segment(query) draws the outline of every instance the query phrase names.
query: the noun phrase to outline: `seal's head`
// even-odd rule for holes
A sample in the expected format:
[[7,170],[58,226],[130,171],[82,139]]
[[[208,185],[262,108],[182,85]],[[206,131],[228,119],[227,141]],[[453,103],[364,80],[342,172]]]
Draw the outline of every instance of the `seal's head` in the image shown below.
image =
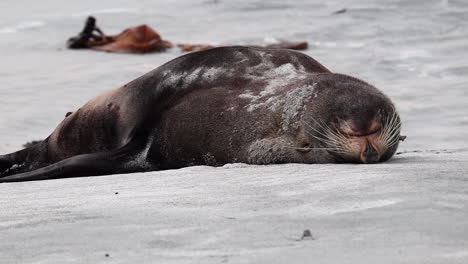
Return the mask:
[[[316,85],[317,97],[323,97],[312,103],[312,112],[319,112],[320,114],[309,115],[308,130],[312,142],[329,152],[337,162],[374,163],[389,160],[394,154],[399,144],[401,124],[400,118],[390,99],[374,87],[362,81],[352,77],[336,74],[325,74]],[[320,115],[320,119],[312,118]]]

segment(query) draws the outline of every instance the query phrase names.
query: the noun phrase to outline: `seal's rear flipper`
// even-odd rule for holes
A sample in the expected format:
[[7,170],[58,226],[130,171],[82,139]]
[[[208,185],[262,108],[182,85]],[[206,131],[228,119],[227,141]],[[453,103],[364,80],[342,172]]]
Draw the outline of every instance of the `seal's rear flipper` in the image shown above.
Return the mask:
[[8,169],[13,165],[10,160],[7,160],[9,159],[2,157],[4,156],[0,156],[0,176],[1,174],[1,173]]
[[0,183],[5,182],[12,182],[29,181],[76,177],[93,176],[105,175],[122,173],[139,172],[148,171],[154,169],[145,161],[142,163],[137,161],[139,156],[137,152],[135,155],[130,155],[125,148],[112,152],[104,152],[80,155],[69,158],[39,169],[29,172],[12,175],[0,178]]

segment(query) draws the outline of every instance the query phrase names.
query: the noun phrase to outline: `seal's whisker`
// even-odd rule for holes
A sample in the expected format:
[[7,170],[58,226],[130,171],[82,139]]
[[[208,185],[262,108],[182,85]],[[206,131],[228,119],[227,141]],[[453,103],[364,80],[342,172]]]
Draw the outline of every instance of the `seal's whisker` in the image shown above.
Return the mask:
[[297,147],[287,146],[286,148],[296,149],[303,150],[339,150],[336,148],[328,148],[324,147],[326,148],[320,147]]
[[394,117],[394,113],[391,117],[385,119],[385,123],[383,125],[383,130],[379,137],[379,140],[383,141],[384,143],[386,138],[387,137],[390,120]]
[[315,136],[312,136],[315,138],[324,143],[331,145],[336,145],[336,142],[335,142],[331,140]]
[[338,133],[338,137],[344,142],[346,143],[349,142],[349,138],[339,131],[336,133]]
[[391,119],[386,123],[386,127],[385,127],[380,139],[381,139],[387,149],[398,143],[399,138],[398,136],[400,132],[401,126],[401,122],[398,117],[398,115],[394,112]]
[[333,136],[341,138],[345,138],[344,135],[342,135],[339,131],[335,131],[328,126],[323,120],[320,120],[319,122],[319,126],[321,122],[321,124],[322,128],[333,135]]
[[341,149],[341,153],[347,153],[352,152],[351,148],[350,147],[350,141],[349,137],[345,136],[342,132],[338,130],[336,131],[332,129],[326,124],[322,121],[318,121],[314,120],[320,126],[325,130],[325,135],[330,142],[329,144],[333,145]]
[[392,115],[385,123],[384,131],[382,133],[379,138],[381,140],[385,143],[387,143],[391,138],[395,136],[395,133],[399,133],[400,127],[401,127],[401,123],[398,117],[398,115],[395,110]]
[[309,124],[307,124],[310,128],[318,134],[318,136],[316,135],[310,135],[313,137],[326,144],[334,147],[337,151],[334,152],[347,153],[351,152],[348,146],[349,140],[344,136],[334,132],[331,128],[322,122],[320,122],[316,120],[314,120],[320,128],[324,130],[323,132],[321,131]]
[[400,130],[398,129],[394,129],[394,130],[389,136],[388,140],[386,141],[385,142],[386,146],[389,147],[393,146],[395,144],[399,141],[399,137],[398,137]]
[[[312,119],[322,130],[333,133],[332,129],[328,126],[321,120],[319,121],[313,118]],[[322,133],[318,131],[313,127],[309,124],[308,124],[311,128],[315,130],[316,132],[320,133]]]
[[351,152],[351,150],[346,142],[341,142],[335,139],[331,139],[333,140],[328,143],[328,144],[332,146],[336,149],[339,150],[340,153],[347,153]]
[[350,153],[344,150],[329,150],[332,152],[340,154],[347,154]]
[[326,136],[325,135],[322,131],[320,131],[311,125],[309,124],[305,124],[308,126],[318,134],[322,136]]
[[392,124],[392,125],[389,130],[388,133],[389,138],[393,136],[394,136],[394,134],[399,132],[399,130],[401,127],[401,122],[399,122]]
[[385,145],[387,148],[391,147],[399,142],[399,138],[398,137],[394,137],[393,139],[386,142],[385,141]]
[[341,143],[345,143],[342,138],[338,138],[340,137],[334,135],[328,130],[327,130],[324,132],[320,131],[314,127],[309,124],[307,124],[310,128],[314,130],[319,136],[311,135],[315,138],[327,144],[333,145],[337,145],[337,142]]
[[398,140],[394,140],[386,144],[386,147],[389,148],[393,146],[398,143],[399,140],[397,139]]
[[346,142],[345,140],[330,133],[328,132],[330,131],[325,131],[327,132],[323,134],[320,136],[324,136],[324,138],[320,137],[318,137],[314,135],[312,136],[320,140],[325,141],[329,144],[336,145],[338,144],[336,143],[345,144]]
[[400,133],[401,123],[398,121],[396,121],[397,123],[394,122],[394,123],[390,125],[385,136],[384,141],[385,142],[386,142],[393,138]]
[[341,144],[337,144],[337,142],[335,142],[318,137],[314,136],[315,138],[324,143],[328,145],[333,146],[329,148],[329,150],[337,153],[345,153],[347,152],[343,147]]
[[328,135],[328,140],[329,140],[335,144],[336,145],[343,146],[341,147],[349,145],[349,141],[346,139],[339,137],[334,136],[332,135]]

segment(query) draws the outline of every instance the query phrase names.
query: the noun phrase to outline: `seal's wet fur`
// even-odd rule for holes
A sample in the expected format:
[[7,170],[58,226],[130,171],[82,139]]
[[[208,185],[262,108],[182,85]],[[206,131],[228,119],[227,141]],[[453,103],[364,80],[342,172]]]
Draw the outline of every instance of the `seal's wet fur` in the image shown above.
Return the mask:
[[[398,142],[390,144],[379,143],[374,130],[384,131],[386,117],[397,115],[391,101],[374,87],[356,78],[331,72],[309,56],[290,50],[237,47],[224,47],[189,54],[175,59],[123,86],[99,95],[65,118],[47,139],[27,149],[0,157],[0,182],[34,180],[122,173],[176,168],[193,165],[220,165],[233,162],[260,164],[295,162],[307,163],[384,161],[390,158],[396,150]],[[332,137],[324,139],[327,133],[337,133],[349,139],[348,146],[333,146]],[[371,159],[360,158],[362,153],[370,153],[366,146],[377,152]],[[391,124],[396,127],[391,139],[399,135],[400,123]],[[354,153],[344,153],[346,149]]]

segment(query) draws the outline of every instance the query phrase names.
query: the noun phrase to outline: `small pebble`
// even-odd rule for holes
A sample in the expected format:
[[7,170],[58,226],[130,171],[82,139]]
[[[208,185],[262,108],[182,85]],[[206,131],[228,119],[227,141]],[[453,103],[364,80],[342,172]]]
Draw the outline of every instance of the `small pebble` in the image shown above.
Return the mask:
[[333,14],[342,14],[347,12],[347,9],[345,8],[338,10],[332,13]]
[[312,236],[311,231],[309,229],[305,229],[307,230],[304,230],[302,235],[301,240],[308,239],[315,239]]

